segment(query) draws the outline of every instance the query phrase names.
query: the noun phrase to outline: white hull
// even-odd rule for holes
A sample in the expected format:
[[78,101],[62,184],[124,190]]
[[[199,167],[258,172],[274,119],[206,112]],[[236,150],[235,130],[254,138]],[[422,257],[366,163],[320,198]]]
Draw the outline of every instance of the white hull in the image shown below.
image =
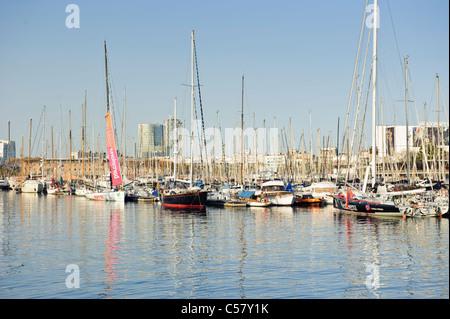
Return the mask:
[[266,196],[271,205],[280,206],[292,206],[294,202],[294,194],[289,192],[282,192],[279,194],[267,194]]
[[58,188],[51,188],[47,190],[47,195],[63,195],[65,194],[63,190],[64,189]]
[[103,192],[89,193],[85,195],[88,199],[92,200],[105,201],[125,201],[125,192],[121,191],[106,191],[108,192]]
[[273,181],[268,181],[262,184],[261,196],[265,197],[271,205],[278,206],[292,206],[294,202],[294,192],[286,191],[284,183],[280,180],[271,180]]
[[271,203],[269,201],[265,203],[264,202],[254,201],[248,201],[247,204],[248,206],[253,207],[267,207],[271,205]]
[[28,180],[24,182],[21,191],[24,193],[38,193],[42,192],[43,188],[44,188],[43,184],[36,180]]
[[75,191],[75,195],[80,196],[86,196],[87,194],[91,194],[92,192],[93,191],[86,189],[82,188],[80,189],[76,189]]
[[21,184],[21,182],[12,178],[11,177],[8,181],[9,184],[11,189],[16,190],[20,188]]

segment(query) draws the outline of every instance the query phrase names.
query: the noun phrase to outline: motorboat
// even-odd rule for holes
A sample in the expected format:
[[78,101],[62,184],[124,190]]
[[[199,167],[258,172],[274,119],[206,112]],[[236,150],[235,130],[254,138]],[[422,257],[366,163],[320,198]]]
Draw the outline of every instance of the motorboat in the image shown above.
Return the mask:
[[286,191],[283,181],[279,180],[270,180],[272,181],[267,181],[262,184],[261,189],[261,196],[265,197],[272,205],[281,206],[292,206],[294,202],[294,193],[290,191]]

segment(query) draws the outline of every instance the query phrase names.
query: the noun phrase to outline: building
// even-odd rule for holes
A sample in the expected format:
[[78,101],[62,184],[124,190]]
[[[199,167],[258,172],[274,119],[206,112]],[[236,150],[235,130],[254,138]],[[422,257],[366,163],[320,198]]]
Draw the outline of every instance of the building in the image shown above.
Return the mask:
[[138,124],[138,158],[147,158],[153,156],[161,156],[163,151],[163,125],[159,124]]
[[14,141],[0,140],[0,165],[4,165],[8,159],[17,157],[16,156],[16,152],[15,143]]
[[[170,115],[169,119],[163,122],[163,146],[165,156],[173,156],[173,148],[175,144],[175,137],[174,133],[175,127],[175,117]],[[183,123],[180,119],[176,119],[176,127],[178,128],[177,132],[178,138],[178,151],[180,151],[180,147],[182,143],[183,130],[179,129],[183,127]]]
[[[409,150],[412,152],[418,152],[423,143],[426,145],[432,144],[444,149],[447,153],[449,150],[449,128],[447,123],[440,123],[439,128],[440,135],[438,137],[438,127],[437,123],[426,123],[421,122],[418,126],[408,126],[408,134]],[[378,152],[378,154],[384,156],[389,155],[389,156],[406,152],[407,145],[406,132],[406,126],[395,125],[397,126],[376,126],[376,145]]]

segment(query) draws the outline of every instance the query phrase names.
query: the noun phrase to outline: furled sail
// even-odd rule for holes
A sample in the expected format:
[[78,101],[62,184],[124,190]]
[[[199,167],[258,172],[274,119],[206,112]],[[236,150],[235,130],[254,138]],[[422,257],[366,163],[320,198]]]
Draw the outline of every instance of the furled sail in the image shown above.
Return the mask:
[[105,117],[107,123],[106,136],[106,142],[108,155],[109,159],[112,184],[114,186],[122,184],[122,180],[119,161],[118,158],[115,143],[113,128],[112,124],[110,111],[109,110]]

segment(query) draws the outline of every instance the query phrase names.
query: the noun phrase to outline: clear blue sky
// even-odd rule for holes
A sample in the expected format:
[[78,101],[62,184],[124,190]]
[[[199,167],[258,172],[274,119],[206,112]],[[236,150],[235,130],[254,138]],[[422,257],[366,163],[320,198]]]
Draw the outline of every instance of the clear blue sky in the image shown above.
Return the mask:
[[[11,120],[12,136],[19,152],[22,135],[27,149],[29,120],[33,118],[33,136],[37,129],[43,106],[47,106],[46,135],[50,142],[50,124],[54,127],[54,139],[59,129],[59,111],[61,106],[64,140],[68,141],[68,113],[71,109],[74,150],[80,144],[81,126],[81,106],[87,89],[88,135],[92,141],[92,124],[104,145],[106,103],[103,41],[107,40],[109,65],[113,89],[112,93],[116,110],[122,112],[124,86],[127,91],[127,136],[137,138],[137,123],[162,123],[173,111],[173,98],[178,99],[178,115],[189,124],[190,110],[189,88],[181,84],[190,82],[190,31],[195,31],[203,103],[206,127],[217,126],[216,111],[220,109],[221,127],[233,127],[241,109],[241,77],[245,73],[245,90],[244,109],[246,125],[251,124],[252,115],[256,112],[256,127],[262,127],[263,118],[270,127],[276,115],[278,128],[287,127],[291,116],[295,140],[298,145],[302,128],[307,136],[306,147],[309,143],[309,109],[312,116],[312,128],[315,142],[318,128],[324,136],[331,131],[335,141],[338,117],[342,129],[345,119],[365,1],[348,0],[338,1],[121,1],[30,1],[0,1],[0,138],[7,139],[7,123]],[[398,0],[392,1],[380,0],[381,26],[379,33],[379,97],[384,98],[385,124],[395,124],[404,124],[404,85],[401,61],[407,55],[416,103],[421,118],[424,102],[428,105],[427,120],[436,119],[436,99],[435,74],[439,74],[445,102],[448,109],[449,51],[449,4],[447,0]],[[80,29],[66,29],[66,5],[76,3],[80,9]],[[414,106],[411,102],[410,124],[417,123]],[[41,146],[36,144],[33,155],[40,156]],[[116,125],[121,126],[121,114],[116,114]],[[363,96],[368,85],[363,83]],[[365,41],[361,55],[365,53]],[[366,118],[370,122],[370,113]]]

